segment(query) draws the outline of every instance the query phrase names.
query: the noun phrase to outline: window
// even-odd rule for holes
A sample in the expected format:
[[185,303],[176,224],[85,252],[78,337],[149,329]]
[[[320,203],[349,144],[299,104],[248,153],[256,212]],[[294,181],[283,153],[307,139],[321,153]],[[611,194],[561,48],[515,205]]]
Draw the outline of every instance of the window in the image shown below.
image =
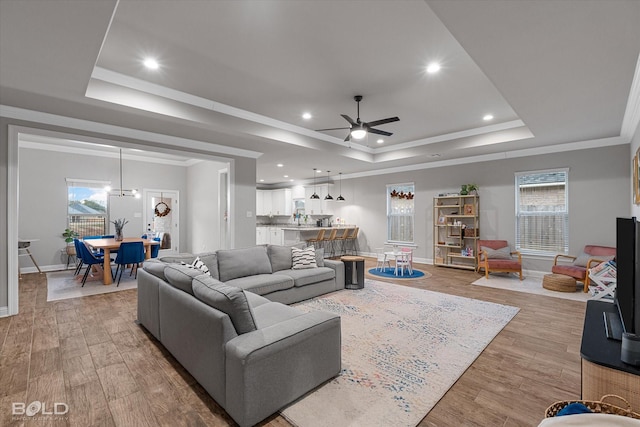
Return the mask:
[[105,188],[109,182],[72,179],[67,178],[67,193],[68,201],[67,206],[68,224],[68,228],[76,232],[80,237],[107,234],[108,193]]
[[534,172],[517,173],[515,177],[516,185],[516,249],[524,253],[547,255],[559,253],[568,254],[568,169]]
[[405,184],[399,184],[387,185],[387,227],[388,231],[387,236],[388,241],[392,242],[413,243],[414,239],[413,235],[414,223],[414,196],[415,192],[413,183],[407,183]]

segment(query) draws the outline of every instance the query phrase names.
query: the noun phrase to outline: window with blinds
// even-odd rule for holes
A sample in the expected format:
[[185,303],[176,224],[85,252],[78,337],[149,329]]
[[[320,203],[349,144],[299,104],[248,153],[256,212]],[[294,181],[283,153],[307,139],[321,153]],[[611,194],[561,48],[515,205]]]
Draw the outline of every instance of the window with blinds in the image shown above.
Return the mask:
[[75,179],[67,178],[67,195],[68,201],[67,206],[68,228],[76,232],[81,238],[85,236],[106,235],[108,228],[108,220],[107,216],[108,208],[108,193],[105,188],[111,182],[102,181]]
[[406,243],[413,243],[414,239],[413,233],[414,229],[414,196],[415,192],[413,183],[399,184],[387,185],[387,238],[389,242]]
[[568,205],[568,169],[518,173],[515,176],[516,202],[516,250],[529,254],[550,255],[559,253],[568,254],[568,230],[569,226]]

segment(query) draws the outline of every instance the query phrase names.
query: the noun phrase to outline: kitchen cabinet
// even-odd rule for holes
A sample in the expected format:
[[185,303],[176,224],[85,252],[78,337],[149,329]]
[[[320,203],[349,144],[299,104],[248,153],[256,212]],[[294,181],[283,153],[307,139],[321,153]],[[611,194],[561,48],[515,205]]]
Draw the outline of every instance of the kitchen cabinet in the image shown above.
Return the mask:
[[320,215],[329,216],[333,215],[333,206],[334,200],[324,200],[324,198],[329,192],[333,190],[333,184],[321,184],[315,186],[315,191],[321,199],[312,199],[310,198],[314,191],[314,186],[305,187],[305,213],[311,215]]
[[291,195],[291,189],[280,189],[276,190],[256,190],[256,215],[261,216],[288,216],[292,215],[293,209],[293,203]]
[[267,227],[258,226],[257,228],[256,226],[256,245],[268,244],[269,242],[269,228]]

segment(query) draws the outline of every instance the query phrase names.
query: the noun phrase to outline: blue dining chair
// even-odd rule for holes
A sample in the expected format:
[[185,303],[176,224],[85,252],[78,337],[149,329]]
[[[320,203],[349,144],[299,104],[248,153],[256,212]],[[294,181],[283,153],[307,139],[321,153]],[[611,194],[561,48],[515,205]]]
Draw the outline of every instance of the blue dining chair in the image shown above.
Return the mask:
[[115,235],[103,235],[99,238],[106,239],[111,238],[115,238]]
[[82,287],[85,285],[88,275],[93,265],[103,264],[105,258],[94,255],[87,247],[83,242],[79,242],[78,247],[79,251],[78,253],[82,260],[83,264],[88,265],[82,279]]
[[[159,254],[160,244],[156,244],[158,245],[151,245],[151,255],[150,253],[151,258],[157,258]],[[153,238],[153,240],[159,242],[162,240],[158,237]]]
[[[137,269],[139,264],[145,260],[145,251],[143,242],[122,242],[118,251],[115,262],[117,266],[115,275],[118,279],[117,286],[119,286],[122,274],[128,264],[132,264],[130,275],[135,271],[137,276]],[[118,276],[118,271],[120,272],[120,276]]]

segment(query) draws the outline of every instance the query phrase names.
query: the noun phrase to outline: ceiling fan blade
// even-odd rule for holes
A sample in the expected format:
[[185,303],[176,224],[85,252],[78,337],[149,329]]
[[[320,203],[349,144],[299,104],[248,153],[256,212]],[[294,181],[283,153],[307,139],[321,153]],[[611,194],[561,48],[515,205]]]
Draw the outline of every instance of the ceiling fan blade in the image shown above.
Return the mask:
[[357,126],[357,123],[352,120],[348,115],[342,114],[341,113],[341,117],[342,117],[352,125],[355,126]]
[[392,117],[384,119],[383,119],[365,123],[370,127],[373,127],[393,122],[395,122],[401,120],[397,117]]
[[367,129],[370,133],[387,136],[391,136],[393,133],[380,130],[371,128]]
[[339,128],[335,128],[319,129],[314,130],[316,131],[324,131],[341,130],[350,129],[350,127],[341,127]]
[[344,140],[344,142],[349,142],[351,138],[351,133],[349,132]]

